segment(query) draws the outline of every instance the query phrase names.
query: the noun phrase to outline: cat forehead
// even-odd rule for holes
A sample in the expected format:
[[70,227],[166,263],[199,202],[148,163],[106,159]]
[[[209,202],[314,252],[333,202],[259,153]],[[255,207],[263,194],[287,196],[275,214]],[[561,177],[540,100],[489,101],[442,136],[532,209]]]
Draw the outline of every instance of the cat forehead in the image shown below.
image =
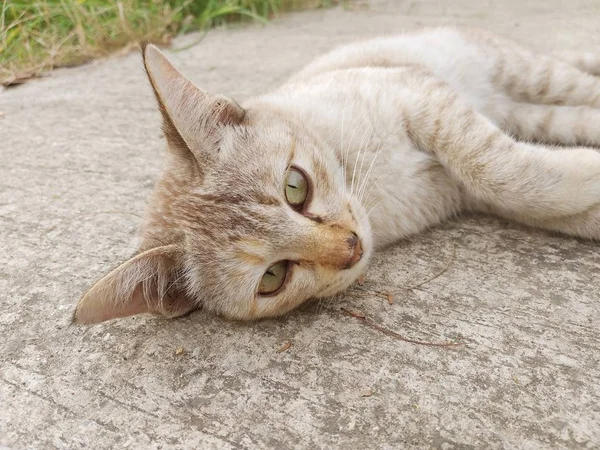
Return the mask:
[[278,247],[277,243],[280,235],[294,236],[299,226],[297,212],[291,210],[285,201],[285,176],[291,165],[297,165],[306,172],[309,177],[315,194],[311,201],[311,212],[320,215],[336,213],[340,188],[334,179],[340,177],[336,162],[325,159],[318,143],[287,123],[279,123],[276,118],[268,117],[259,120],[249,113],[250,123],[230,127],[223,131],[219,146],[219,156],[212,166],[204,167],[202,178],[184,177],[176,166],[167,166],[158,190],[160,199],[151,209],[155,223],[177,230],[179,235],[187,235],[200,247],[211,248],[220,253],[234,240],[242,238],[260,238],[255,244],[265,247],[258,253],[266,254]]
[[323,192],[328,192],[331,187],[330,178],[334,176],[339,163],[328,161],[324,158],[322,148],[308,136],[294,130],[286,124],[270,124],[265,125],[257,125],[250,127],[232,127],[223,134],[219,144],[219,160],[214,166],[206,168],[204,180],[195,186],[199,191],[210,189],[215,195],[223,195],[225,200],[235,194],[245,196],[249,201],[253,196],[260,203],[274,203],[265,198],[266,193],[273,197],[275,189],[279,195],[283,193],[281,188],[288,170],[293,165],[299,166],[317,183]]

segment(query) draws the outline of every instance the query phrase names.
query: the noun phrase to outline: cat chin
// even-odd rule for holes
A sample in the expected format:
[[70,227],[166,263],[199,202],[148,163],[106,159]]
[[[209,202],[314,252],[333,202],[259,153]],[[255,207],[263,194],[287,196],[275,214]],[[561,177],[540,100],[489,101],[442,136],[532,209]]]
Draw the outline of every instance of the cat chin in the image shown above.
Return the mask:
[[[363,252],[363,256],[359,262],[356,265],[349,269],[345,269],[336,273],[332,282],[329,283],[326,288],[320,291],[315,297],[317,298],[330,297],[345,290],[349,287],[362,275],[366,272],[372,251],[372,246],[370,238],[368,242],[368,247],[365,246]],[[362,242],[366,244],[366,243],[364,237]]]
[[335,283],[315,296],[315,298],[321,298],[330,297],[344,291],[349,287],[361,276],[362,272],[358,272],[358,273],[340,281]]

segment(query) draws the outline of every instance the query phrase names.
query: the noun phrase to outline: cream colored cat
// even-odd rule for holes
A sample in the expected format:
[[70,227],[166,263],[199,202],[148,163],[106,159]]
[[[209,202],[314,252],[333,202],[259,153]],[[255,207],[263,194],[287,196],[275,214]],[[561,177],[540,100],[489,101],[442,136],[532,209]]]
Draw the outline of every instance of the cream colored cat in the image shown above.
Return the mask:
[[517,45],[481,31],[440,28],[348,45],[316,60],[278,90],[252,100],[242,107],[225,97],[213,96],[195,87],[152,45],[143,48],[144,63],[163,118],[163,127],[170,150],[163,175],[156,188],[143,229],[143,243],[138,254],[98,281],[81,299],[73,316],[76,323],[92,323],[148,311],[174,318],[200,307],[233,319],[252,319],[283,314],[310,298],[328,296],[347,288],[366,268],[372,251],[436,224],[465,210],[487,211],[522,223],[578,237],[600,239],[600,152],[579,145],[600,146],[600,77],[600,58],[567,56],[570,63],[533,53]]

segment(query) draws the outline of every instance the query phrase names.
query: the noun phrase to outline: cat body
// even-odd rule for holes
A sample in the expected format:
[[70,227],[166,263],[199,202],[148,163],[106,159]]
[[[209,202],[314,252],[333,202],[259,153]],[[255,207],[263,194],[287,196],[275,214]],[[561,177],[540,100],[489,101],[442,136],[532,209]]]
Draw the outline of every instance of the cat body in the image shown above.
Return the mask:
[[580,237],[600,240],[600,151],[587,147],[600,147],[600,77],[600,59],[589,55],[562,55],[563,60],[533,54],[517,45],[482,31],[438,28],[344,46],[314,61],[276,91],[248,101],[243,107],[228,99],[208,94],[192,85],[152,46],[143,48],[145,66],[160,107],[169,148],[166,169],[151,201],[139,253],[100,280],[81,300],[75,312],[75,322],[90,323],[143,312],[156,312],[172,318],[199,307],[233,318],[250,319],[283,314],[311,297],[331,296],[349,286],[366,268],[371,252],[423,230],[465,210],[490,212],[525,224]]

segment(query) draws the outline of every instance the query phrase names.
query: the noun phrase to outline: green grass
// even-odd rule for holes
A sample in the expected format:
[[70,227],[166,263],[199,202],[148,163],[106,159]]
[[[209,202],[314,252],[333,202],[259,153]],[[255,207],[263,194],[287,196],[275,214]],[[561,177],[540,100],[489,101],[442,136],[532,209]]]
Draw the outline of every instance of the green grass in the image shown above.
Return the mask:
[[220,24],[226,21],[236,21],[247,19],[265,21],[281,10],[320,7],[335,0],[0,0],[0,84],[18,83],[55,67],[74,65],[121,51],[130,51],[141,39],[167,46],[175,35]]

